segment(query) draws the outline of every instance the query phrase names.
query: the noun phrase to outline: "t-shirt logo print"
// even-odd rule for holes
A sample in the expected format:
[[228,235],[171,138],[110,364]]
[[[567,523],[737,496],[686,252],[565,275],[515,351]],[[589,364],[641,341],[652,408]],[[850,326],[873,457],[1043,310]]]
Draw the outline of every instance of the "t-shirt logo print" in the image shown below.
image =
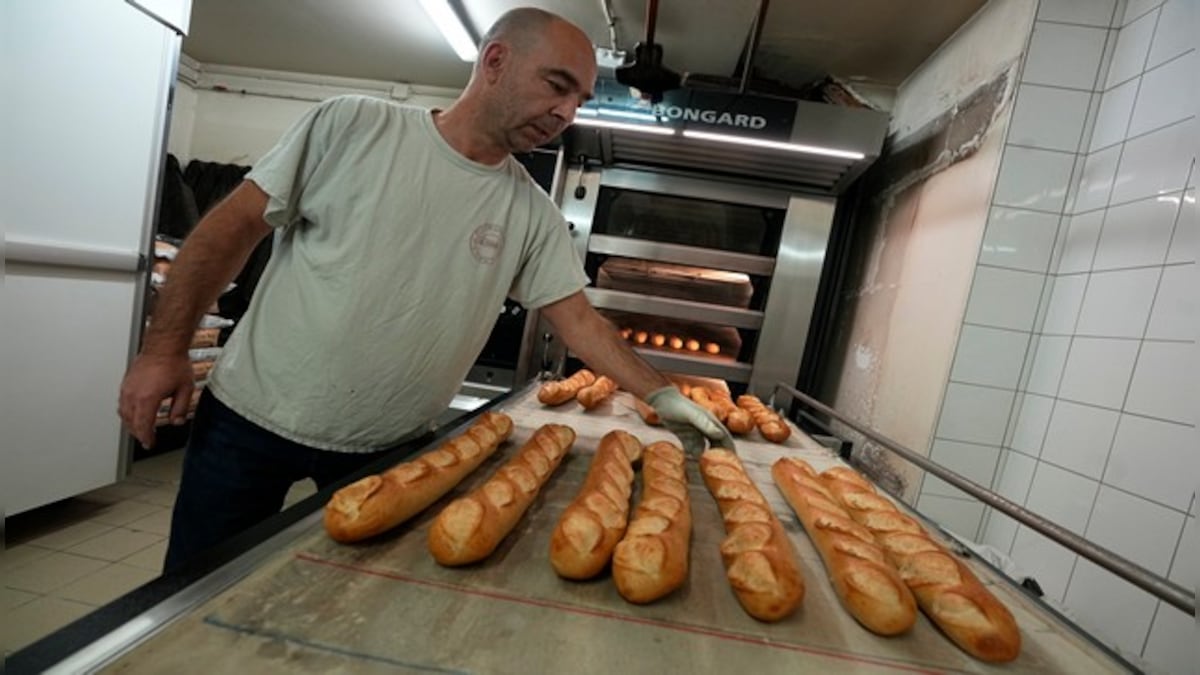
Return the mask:
[[504,232],[501,228],[493,224],[485,223],[476,228],[471,235],[469,242],[472,255],[479,262],[485,264],[493,264],[499,257],[505,244]]

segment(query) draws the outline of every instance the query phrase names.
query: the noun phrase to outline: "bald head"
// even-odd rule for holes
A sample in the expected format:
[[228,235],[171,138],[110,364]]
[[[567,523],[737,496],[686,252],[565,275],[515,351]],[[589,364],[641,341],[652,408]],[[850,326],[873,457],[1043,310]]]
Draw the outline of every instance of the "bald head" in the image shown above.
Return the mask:
[[493,145],[507,151],[524,152],[557,136],[574,118],[576,109],[592,97],[597,72],[594,47],[586,34],[572,23],[552,13],[537,8],[518,8],[505,13],[491,26],[482,39],[471,79],[455,107],[458,112],[469,110],[476,121],[478,134],[490,138]]
[[[549,36],[555,34],[567,36],[578,46],[593,46],[586,34],[574,24],[556,14],[534,7],[518,7],[502,14],[480,39],[479,44],[480,55],[492,41],[503,43],[518,54],[525,54],[539,46]],[[475,70],[479,70],[481,59],[475,61]]]

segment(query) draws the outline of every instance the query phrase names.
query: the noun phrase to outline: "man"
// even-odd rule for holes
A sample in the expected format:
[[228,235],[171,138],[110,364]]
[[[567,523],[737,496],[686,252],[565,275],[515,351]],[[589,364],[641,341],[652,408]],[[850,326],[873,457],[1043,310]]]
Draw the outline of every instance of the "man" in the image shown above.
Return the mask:
[[486,35],[467,90],[447,110],[431,112],[363,97],[341,97],[321,104],[291,129],[225,200],[200,222],[178,255],[141,348],[121,387],[120,417],[145,446],[153,444],[155,411],[165,398],[173,397],[172,420],[182,424],[193,384],[187,350],[196,322],[263,237],[277,230],[277,246],[250,305],[209,378],[209,387],[197,409],[174,513],[166,565],[168,569],[279,510],[290,484],[308,477],[325,486],[424,431],[449,402],[486,340],[505,295],[541,311],[565,343],[589,365],[649,402],[692,451],[703,446],[703,434],[732,449],[728,434],[713,416],[686,399],[626,346],[581,293],[586,281],[560,212],[511,156],[556,138],[591,94],[597,70],[590,41],[576,26],[539,9],[518,9],[503,15]]

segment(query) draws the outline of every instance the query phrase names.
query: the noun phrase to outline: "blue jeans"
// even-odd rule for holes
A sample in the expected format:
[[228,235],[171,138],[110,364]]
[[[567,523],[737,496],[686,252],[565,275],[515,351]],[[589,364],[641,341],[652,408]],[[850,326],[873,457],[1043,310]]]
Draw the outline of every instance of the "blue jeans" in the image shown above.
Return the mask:
[[390,453],[392,449],[369,453],[348,453],[320,450],[285,439],[243,418],[205,390],[197,407],[185,456],[181,483],[173,510],[171,530],[164,570],[168,571],[280,511],[290,488],[296,481],[311,478],[321,489]]

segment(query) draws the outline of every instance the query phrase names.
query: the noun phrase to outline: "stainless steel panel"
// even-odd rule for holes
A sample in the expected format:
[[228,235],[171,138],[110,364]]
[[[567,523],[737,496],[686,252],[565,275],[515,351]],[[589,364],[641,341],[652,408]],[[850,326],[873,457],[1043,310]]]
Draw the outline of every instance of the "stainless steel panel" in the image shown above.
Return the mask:
[[588,240],[587,251],[604,254],[696,266],[726,271],[740,272],[762,276],[771,276],[775,266],[775,259],[769,257],[729,252],[706,248],[657,242],[607,235],[593,235]]
[[809,329],[834,214],[835,200],[831,198],[807,197],[793,197],[788,207],[771,287],[766,303],[764,320],[759,335],[749,387],[751,393],[768,398],[776,382],[795,383]]
[[741,383],[750,382],[752,366],[746,363],[714,359],[641,348],[635,348],[634,351],[652,366],[661,371],[704,377],[720,378],[728,381]]
[[790,142],[797,144],[808,145],[858,152],[865,155],[865,159],[849,163],[869,165],[878,156],[888,130],[889,118],[888,113],[864,109],[858,109],[813,102],[798,101]]
[[597,308],[617,310],[677,319],[750,329],[758,329],[763,321],[763,312],[708,303],[622,291],[589,287],[584,291],[590,302]]
[[602,172],[600,182],[602,186],[714,201],[736,204],[742,204],[779,209],[787,208],[790,193],[757,186],[737,185],[697,178],[651,172],[609,168]]
[[593,220],[600,184],[600,172],[573,165],[565,173],[565,179],[561,187],[561,199],[559,203],[563,216],[571,225],[571,234],[580,262],[586,258],[587,247],[593,224]]

